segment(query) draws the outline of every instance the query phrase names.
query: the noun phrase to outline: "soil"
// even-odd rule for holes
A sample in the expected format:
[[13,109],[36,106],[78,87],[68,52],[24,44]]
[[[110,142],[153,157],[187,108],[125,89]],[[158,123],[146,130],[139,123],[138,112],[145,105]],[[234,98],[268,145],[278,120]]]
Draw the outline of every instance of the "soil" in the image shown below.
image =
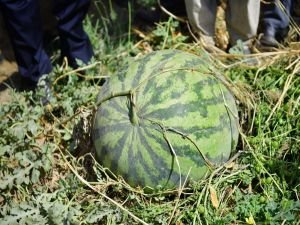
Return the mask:
[[0,18],[0,104],[4,102],[9,101],[10,97],[10,90],[7,85],[11,86],[11,82],[9,80],[10,77],[18,71],[17,66],[14,59],[14,56],[10,42],[8,38],[6,30],[5,30],[2,18]]

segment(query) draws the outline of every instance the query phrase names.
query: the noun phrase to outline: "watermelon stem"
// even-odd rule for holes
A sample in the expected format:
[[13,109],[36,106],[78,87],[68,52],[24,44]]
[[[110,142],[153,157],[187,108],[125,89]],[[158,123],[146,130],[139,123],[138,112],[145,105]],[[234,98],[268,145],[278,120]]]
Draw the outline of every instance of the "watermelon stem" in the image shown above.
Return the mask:
[[104,102],[116,97],[125,96],[127,96],[129,100],[129,117],[130,121],[134,126],[139,125],[139,118],[137,114],[138,108],[137,110],[136,101],[136,94],[134,90],[130,90],[128,91],[124,91],[116,93],[113,93],[113,92],[108,96],[100,100],[96,105],[98,107]]
[[97,102],[96,106],[99,107],[103,102],[104,104],[104,102],[116,97],[126,96],[130,96],[132,93],[132,91],[130,90],[128,91],[123,91],[115,93],[113,92],[109,95],[106,97],[102,99],[98,102]]
[[129,118],[131,123],[135,126],[139,125],[139,119],[137,113],[136,101],[136,97],[135,92],[131,91],[133,92],[130,92],[129,101]]

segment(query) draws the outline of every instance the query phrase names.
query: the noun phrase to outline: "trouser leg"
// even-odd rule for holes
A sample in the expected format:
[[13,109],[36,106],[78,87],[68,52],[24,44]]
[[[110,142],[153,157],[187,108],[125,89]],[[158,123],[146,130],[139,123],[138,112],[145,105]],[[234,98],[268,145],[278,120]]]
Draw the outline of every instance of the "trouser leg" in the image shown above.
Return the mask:
[[185,4],[184,0],[160,0],[160,2],[162,5],[164,7],[172,13],[179,16],[185,16],[186,14]]
[[256,36],[259,21],[260,5],[260,0],[229,0],[226,11],[226,16],[227,28],[229,33],[230,39],[230,44],[235,45],[237,40],[246,41]]
[[[287,35],[289,24],[291,8],[292,8],[292,0],[275,0],[266,4],[262,3],[261,17],[261,21],[263,32],[266,36],[276,37],[275,38],[280,41]],[[284,7],[280,7],[280,5],[282,6]]]
[[37,0],[0,0],[0,8],[9,34],[11,39],[15,55],[16,60],[19,68],[20,75],[30,79],[35,82],[44,74],[46,74],[50,72],[52,68],[49,58],[43,48],[43,43],[41,23],[40,14]]
[[188,18],[194,30],[195,31],[211,37],[214,36],[215,32],[215,28],[216,12],[217,4],[216,0],[185,0],[186,8],[188,16]]
[[90,4],[90,0],[54,0],[54,12],[58,20],[58,30],[61,41],[61,45],[62,55],[67,57],[69,64],[73,67],[77,67],[76,59],[80,60],[85,63],[88,63],[93,55],[92,47],[89,39],[83,28],[82,22],[87,13]]

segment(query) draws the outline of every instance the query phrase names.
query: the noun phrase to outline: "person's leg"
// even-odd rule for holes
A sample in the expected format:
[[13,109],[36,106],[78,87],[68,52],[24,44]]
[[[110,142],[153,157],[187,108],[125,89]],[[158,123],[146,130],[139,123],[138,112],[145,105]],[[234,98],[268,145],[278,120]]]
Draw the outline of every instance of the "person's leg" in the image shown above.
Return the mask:
[[167,9],[169,11],[177,16],[186,16],[186,11],[185,4],[184,0],[160,0],[161,5]]
[[260,0],[229,0],[227,5],[226,16],[227,28],[229,33],[230,39],[230,43],[232,46],[235,45],[237,40],[240,40],[244,42],[256,36],[259,21],[260,5]]
[[225,53],[215,46],[215,23],[216,19],[217,1],[215,0],[185,0],[186,8],[187,13],[189,21],[195,33],[198,40],[202,45],[206,51],[214,53]]
[[90,0],[54,0],[54,12],[58,20],[58,28],[59,34],[61,41],[61,45],[62,55],[67,57],[70,65],[76,68],[77,66],[76,59],[80,60],[85,63],[88,63],[93,55],[92,47],[89,39],[83,28],[83,20],[87,13],[90,4]]
[[276,47],[277,43],[277,41],[282,41],[287,34],[288,33],[290,12],[291,10],[292,4],[292,0],[275,0],[268,3],[262,3],[261,16],[261,21],[263,36],[262,41],[261,39],[262,44],[268,45]]
[[[185,4],[184,0],[161,0],[156,2],[158,3],[156,4],[155,4],[151,7],[141,4],[136,4],[137,8],[136,14],[135,16],[137,21],[138,21],[142,20],[142,24],[144,22],[153,24],[153,23],[161,21],[159,20],[164,20],[166,16],[170,16],[165,12],[167,11],[176,16],[186,16],[186,13]],[[115,0],[117,3],[123,7],[128,7],[128,1],[121,0],[117,1]]]
[[16,1],[12,0],[0,0],[0,7],[9,34],[12,42],[16,60],[19,68],[20,75],[36,83],[42,75],[47,74],[52,70],[52,67],[49,58],[43,48],[43,44],[42,31],[41,24],[40,13],[37,0],[20,0]]
[[191,24],[195,32],[203,34],[207,36],[213,37],[215,34],[215,29],[216,11],[217,5],[216,0],[185,0],[186,8],[189,21]]

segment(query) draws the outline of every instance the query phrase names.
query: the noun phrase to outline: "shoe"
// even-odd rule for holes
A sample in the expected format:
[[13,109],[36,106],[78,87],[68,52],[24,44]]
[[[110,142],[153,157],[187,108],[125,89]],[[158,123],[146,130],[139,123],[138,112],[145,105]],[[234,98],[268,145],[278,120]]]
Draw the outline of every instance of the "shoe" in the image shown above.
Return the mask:
[[4,59],[3,55],[2,54],[0,50],[0,62],[1,64]]
[[34,92],[37,87],[37,82],[30,79],[26,77],[20,76],[18,73],[16,79],[15,78],[13,82],[14,84],[14,88],[16,88],[16,90],[20,92],[27,91],[32,91]]
[[52,94],[51,84],[48,75],[45,75],[41,76],[37,82],[30,79],[26,77],[20,76],[18,73],[15,80],[14,78],[13,85],[13,87],[19,92],[27,91],[25,92],[32,91],[39,99],[40,97],[41,104],[45,106],[49,103],[54,99],[55,99],[53,93]]
[[280,49],[281,45],[279,41],[277,41],[276,37],[275,37],[272,35],[263,34],[259,40],[257,42],[256,47],[259,51],[264,52],[271,52],[276,51],[279,47]]
[[187,15],[187,14],[184,1],[180,0],[161,0],[161,6],[163,7],[170,12],[175,15],[181,17],[186,17]]
[[54,100],[54,96],[51,88],[51,84],[48,75],[44,75],[40,77],[37,83],[37,94],[40,98],[41,104],[44,106],[48,104],[52,101]]
[[230,54],[237,55],[238,58],[240,62],[249,66],[256,66],[260,64],[259,59],[252,55],[253,53],[253,44],[251,40],[244,41],[238,40],[234,46],[230,47],[228,51],[229,53]]
[[205,50],[210,53],[215,54],[224,54],[225,52],[220,49],[219,48],[215,46],[215,42],[213,37],[211,36],[205,35],[201,33],[197,33],[196,35],[198,36],[198,40]]
[[249,40],[245,41],[237,40],[235,45],[231,46],[229,46],[228,53],[236,55],[248,55],[252,53],[251,46],[250,48],[251,42]]
[[138,21],[141,20],[152,24],[160,21],[161,17],[161,11],[156,7],[151,7],[147,8],[142,8],[138,9],[136,14],[136,18]]
[[261,38],[260,41],[260,45],[261,43],[262,47],[269,47],[278,48],[280,44],[279,43],[274,36],[272,36],[264,34]]

